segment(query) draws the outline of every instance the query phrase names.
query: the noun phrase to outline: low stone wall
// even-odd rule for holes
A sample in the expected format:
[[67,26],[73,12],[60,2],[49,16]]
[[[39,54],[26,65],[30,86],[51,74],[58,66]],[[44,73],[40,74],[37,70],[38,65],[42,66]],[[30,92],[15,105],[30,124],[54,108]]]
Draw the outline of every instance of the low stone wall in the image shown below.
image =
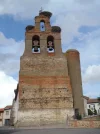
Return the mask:
[[71,128],[100,128],[100,121],[90,120],[85,120],[79,121],[75,120],[77,121],[69,121],[68,127]]
[[100,115],[96,115],[94,116],[89,116],[82,119],[85,120],[97,120],[95,121],[100,120]]

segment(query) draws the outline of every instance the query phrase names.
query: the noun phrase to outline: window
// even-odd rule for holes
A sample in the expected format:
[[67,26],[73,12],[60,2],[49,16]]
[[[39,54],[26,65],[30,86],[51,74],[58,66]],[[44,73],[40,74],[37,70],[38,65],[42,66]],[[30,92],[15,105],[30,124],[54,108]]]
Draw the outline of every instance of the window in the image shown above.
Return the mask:
[[50,53],[54,52],[54,37],[52,36],[48,36],[47,39],[47,51]]
[[9,115],[9,111],[6,111],[6,115]]
[[33,36],[32,41],[32,53],[40,53],[40,39],[38,35],[34,35],[36,36]]
[[45,22],[46,21],[42,20],[40,22],[40,31],[45,31]]

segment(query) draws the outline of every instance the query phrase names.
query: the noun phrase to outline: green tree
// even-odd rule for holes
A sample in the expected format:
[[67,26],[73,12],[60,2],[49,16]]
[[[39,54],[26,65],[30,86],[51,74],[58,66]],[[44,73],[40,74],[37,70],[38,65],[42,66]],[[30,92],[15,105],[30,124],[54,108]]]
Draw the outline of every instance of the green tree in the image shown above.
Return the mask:
[[77,121],[78,120],[82,120],[82,118],[81,114],[78,113],[76,116]]
[[97,115],[97,111],[98,110],[94,109],[94,115]]
[[88,115],[93,115],[93,113],[89,108],[88,111]]
[[99,106],[100,104],[100,96],[98,97],[97,98],[98,102],[99,100]]

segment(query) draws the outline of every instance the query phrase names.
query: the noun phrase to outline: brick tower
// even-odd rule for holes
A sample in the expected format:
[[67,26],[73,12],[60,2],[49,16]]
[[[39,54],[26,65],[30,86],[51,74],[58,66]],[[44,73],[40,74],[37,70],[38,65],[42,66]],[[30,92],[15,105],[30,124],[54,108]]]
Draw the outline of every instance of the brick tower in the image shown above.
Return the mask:
[[50,18],[52,14],[53,13],[43,11],[38,14],[40,15],[35,17],[35,26],[30,25],[26,27],[25,40],[25,50],[23,55],[20,60],[19,84],[19,105],[17,126],[35,126],[47,124],[53,124],[66,123],[67,117],[72,118],[73,114],[74,116],[73,104],[72,89],[70,83],[70,78],[68,74],[67,62],[66,57],[62,52],[61,45],[61,28],[57,26],[51,26],[50,23]]
[[67,60],[68,70],[68,74],[70,77],[72,90],[73,96],[73,103],[74,101],[73,105],[75,112],[76,115],[78,112],[81,113],[82,116],[85,112],[84,109],[83,95],[82,88],[81,71],[80,62],[80,56],[78,51],[74,49],[71,49],[67,51],[66,54]]

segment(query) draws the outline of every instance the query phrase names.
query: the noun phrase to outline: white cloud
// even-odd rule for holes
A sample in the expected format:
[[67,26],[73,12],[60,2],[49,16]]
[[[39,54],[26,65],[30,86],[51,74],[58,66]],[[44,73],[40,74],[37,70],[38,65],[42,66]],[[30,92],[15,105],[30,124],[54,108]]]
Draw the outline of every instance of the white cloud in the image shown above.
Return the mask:
[[86,96],[90,98],[96,98],[100,96],[100,92],[91,91],[93,92],[88,92],[84,94]]
[[36,16],[36,12],[38,13],[42,5],[42,7],[44,7],[48,4],[49,0],[20,0],[22,1],[18,0],[2,0],[4,1],[0,1],[0,14],[3,15],[12,15],[16,18],[19,19],[29,19],[33,17],[35,14]]
[[[67,7],[65,8],[60,8],[62,7],[61,5],[58,9],[56,6],[57,11],[59,12],[61,12],[57,14],[56,19],[56,20],[53,25],[59,25],[62,29],[62,42],[65,46],[66,45],[70,44],[73,38],[76,37],[80,37],[79,27],[80,28],[82,26],[100,26],[100,17],[98,15],[98,11],[100,11],[100,9],[98,5],[100,5],[100,1],[97,2],[99,2],[97,6],[97,3],[92,3],[92,1],[90,6],[85,5],[85,6],[80,4],[76,2],[71,0],[68,4],[64,1],[63,5]],[[59,11],[58,10],[59,8]]]
[[[94,97],[98,95],[98,90],[100,94],[100,91],[99,90],[100,86],[98,86],[98,83],[100,83],[100,50],[99,52],[100,48],[100,44],[99,46],[100,40],[100,28],[98,28],[98,29],[90,33],[85,34],[81,34],[80,37],[77,42],[73,42],[70,46],[67,47],[70,48],[70,47],[73,48],[78,49],[80,53],[80,58],[82,74],[83,88],[85,92],[86,90],[86,95],[90,95],[91,92],[91,97]],[[94,86],[95,90],[92,90],[92,87],[96,82],[95,88]],[[87,89],[87,83],[92,86],[89,86]]]
[[100,63],[100,50],[99,52],[100,48],[100,44],[99,46],[100,38],[100,28],[98,28],[98,29],[90,33],[84,34],[80,34],[80,37],[79,37],[77,42],[72,43],[68,48],[72,47],[73,48],[78,49],[80,53],[81,61],[82,68],[86,68],[90,65],[94,65]]
[[5,37],[3,33],[0,32],[0,107],[6,107],[4,106],[12,104],[12,101],[14,97],[14,89],[16,89],[17,85],[18,82],[11,77],[11,75],[16,75],[14,74],[19,73],[20,63],[20,56],[23,54],[24,50],[24,41],[21,41],[17,42],[13,39],[11,38],[9,39]]
[[89,97],[92,98],[98,98],[96,97],[100,96],[100,82],[97,83],[91,82],[92,83],[87,82],[83,83],[83,85],[84,89],[83,87],[84,90],[83,91],[84,95]]
[[20,56],[23,54],[24,50],[24,41],[22,41],[16,42],[14,39],[10,38],[11,39],[6,38],[2,32],[0,32],[0,70],[5,72],[6,74],[11,75],[19,71],[20,66],[20,62],[19,59],[20,61]]
[[0,33],[0,46],[1,50],[0,48],[0,53],[6,54],[9,53],[7,54],[12,54],[16,56],[21,56],[23,54],[24,50],[24,41],[22,40],[17,42],[12,38],[6,38],[4,34],[1,32]]
[[83,80],[84,84],[86,81],[87,83],[92,82],[100,82],[100,65],[91,65],[93,66],[89,66],[86,70],[84,75],[83,76]]
[[96,0],[83,0],[85,1],[81,0],[75,0],[75,1],[80,3],[81,4],[87,5],[88,4],[92,4],[96,2]]
[[12,78],[12,77],[7,75],[3,72],[0,71],[0,107],[5,107],[7,105],[11,105],[12,103],[12,101],[14,97],[14,89],[16,89],[17,85],[17,81]]

